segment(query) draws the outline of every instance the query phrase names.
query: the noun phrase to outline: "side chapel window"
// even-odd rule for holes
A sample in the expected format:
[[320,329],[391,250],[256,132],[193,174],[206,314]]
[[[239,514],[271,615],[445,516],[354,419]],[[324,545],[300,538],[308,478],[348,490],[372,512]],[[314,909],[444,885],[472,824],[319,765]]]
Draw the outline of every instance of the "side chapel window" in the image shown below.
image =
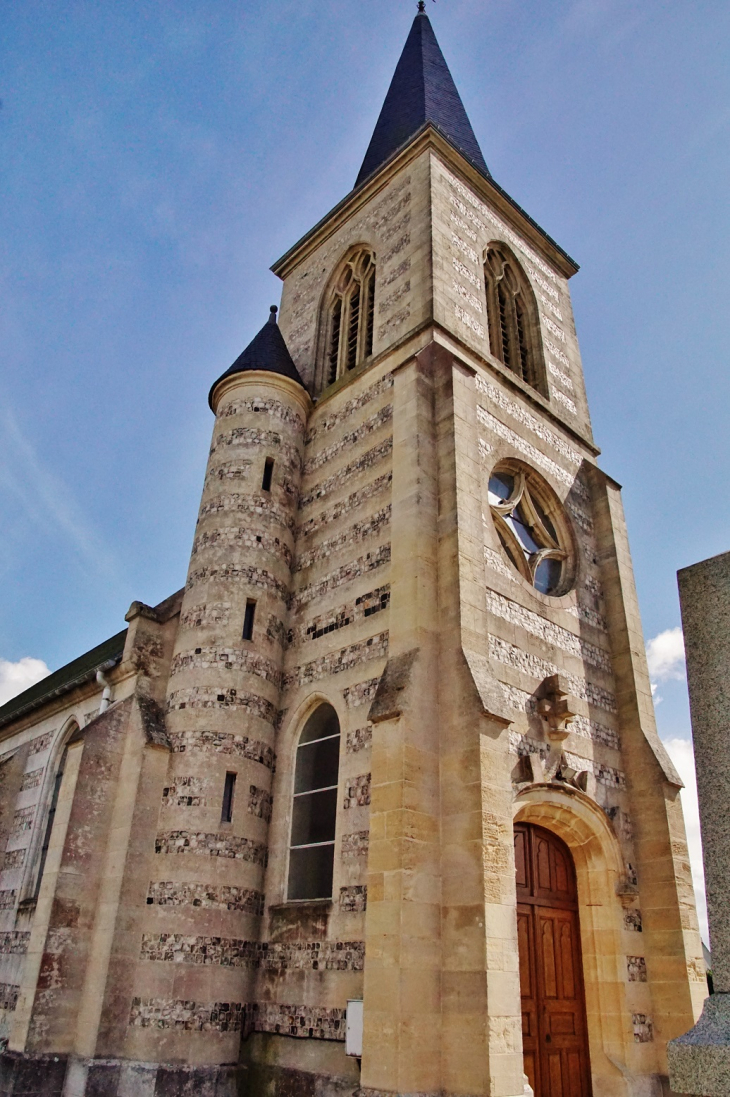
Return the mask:
[[326,387],[372,355],[374,323],[375,260],[373,254],[367,249],[360,249],[347,259],[334,283],[327,305],[327,331],[325,377],[324,383]]
[[54,779],[39,859],[39,865],[35,882],[34,894],[37,898],[39,892],[44,872],[56,814],[59,796],[68,757],[68,742],[64,747]]
[[490,352],[524,381],[545,395],[547,394],[537,333],[538,329],[537,312],[532,290],[518,263],[504,245],[490,244],[486,251],[485,274]]
[[323,703],[308,718],[301,733],[296,756],[289,867],[288,896],[289,900],[308,900],[330,898],[332,894],[340,748],[340,726],[337,714],[331,705]]

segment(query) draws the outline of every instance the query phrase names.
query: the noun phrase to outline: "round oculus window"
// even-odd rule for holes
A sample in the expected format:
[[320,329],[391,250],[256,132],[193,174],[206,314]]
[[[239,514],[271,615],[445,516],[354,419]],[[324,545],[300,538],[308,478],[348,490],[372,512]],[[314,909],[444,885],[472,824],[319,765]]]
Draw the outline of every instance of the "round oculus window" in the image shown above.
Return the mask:
[[556,596],[564,594],[570,586],[572,551],[568,522],[562,506],[552,490],[534,471],[515,462],[504,462],[497,465],[490,476],[488,489],[490,509],[501,544],[512,564],[525,580],[542,594]]

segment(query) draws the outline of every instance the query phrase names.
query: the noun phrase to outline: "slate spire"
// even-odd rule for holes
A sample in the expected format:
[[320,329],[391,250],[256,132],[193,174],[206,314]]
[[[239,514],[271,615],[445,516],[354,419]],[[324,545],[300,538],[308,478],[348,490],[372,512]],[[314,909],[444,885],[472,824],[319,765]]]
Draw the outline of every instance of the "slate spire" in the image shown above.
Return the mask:
[[210,390],[209,403],[217,384],[225,377],[242,372],[257,370],[274,373],[287,377],[305,387],[284,340],[277,322],[277,306],[271,306],[268,320],[233,364],[217,380]]
[[460,97],[436,38],[428,17],[420,5],[398,63],[355,185],[359,186],[427,123],[433,124],[480,171],[489,177],[489,172]]

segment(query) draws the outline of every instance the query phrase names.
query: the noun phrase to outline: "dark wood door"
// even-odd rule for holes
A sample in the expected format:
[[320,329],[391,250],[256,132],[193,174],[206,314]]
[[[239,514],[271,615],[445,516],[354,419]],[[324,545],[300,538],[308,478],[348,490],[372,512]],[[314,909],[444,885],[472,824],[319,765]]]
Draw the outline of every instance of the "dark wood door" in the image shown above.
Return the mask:
[[590,1097],[591,1091],[575,872],[570,852],[563,842],[547,830],[526,824],[515,824],[515,850],[524,1068],[536,1097]]

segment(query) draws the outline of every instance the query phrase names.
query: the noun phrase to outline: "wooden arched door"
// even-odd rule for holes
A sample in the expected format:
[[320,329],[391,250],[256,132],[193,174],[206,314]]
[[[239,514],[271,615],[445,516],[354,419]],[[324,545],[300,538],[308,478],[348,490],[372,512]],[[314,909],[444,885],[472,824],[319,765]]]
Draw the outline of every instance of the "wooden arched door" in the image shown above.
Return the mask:
[[552,833],[540,827],[520,823],[515,825],[515,848],[518,928],[524,1062],[524,1068],[536,1097],[590,1097],[591,1087],[575,870],[571,855],[566,845]]

